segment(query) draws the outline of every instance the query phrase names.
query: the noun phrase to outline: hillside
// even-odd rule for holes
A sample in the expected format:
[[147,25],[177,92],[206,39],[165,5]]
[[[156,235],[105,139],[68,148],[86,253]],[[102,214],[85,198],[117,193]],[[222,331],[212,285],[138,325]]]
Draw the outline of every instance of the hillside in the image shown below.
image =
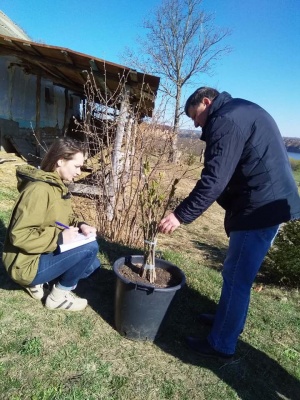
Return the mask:
[[284,141],[287,151],[291,152],[300,153],[300,138],[283,137]]
[[[179,137],[179,142],[181,146],[186,147],[192,142],[196,144],[196,148],[194,151],[195,154],[199,154],[199,148],[200,150],[205,147],[205,143],[200,140],[200,131],[198,130],[181,130],[178,137]],[[300,138],[292,137],[283,137],[283,140],[286,148],[288,152],[291,152],[300,153]]]

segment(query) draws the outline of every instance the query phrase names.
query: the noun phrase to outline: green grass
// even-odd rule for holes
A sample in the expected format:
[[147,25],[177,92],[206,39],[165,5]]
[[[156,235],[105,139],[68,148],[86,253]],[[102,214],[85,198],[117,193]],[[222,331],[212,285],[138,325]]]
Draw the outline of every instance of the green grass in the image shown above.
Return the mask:
[[[9,279],[4,268],[0,267],[0,400],[124,400],[166,400],[221,400],[298,399],[300,391],[300,319],[299,312],[300,296],[298,290],[266,286],[259,292],[253,291],[247,326],[239,340],[235,361],[227,365],[195,356],[185,346],[183,338],[189,334],[205,336],[209,328],[198,325],[195,317],[198,312],[214,311],[219,297],[222,281],[221,272],[212,266],[209,258],[202,264],[183,250],[164,251],[162,256],[183,269],[187,278],[187,284],[176,299],[163,335],[153,343],[131,341],[119,335],[114,328],[113,319],[114,288],[115,280],[111,266],[115,258],[140,251],[100,240],[100,256],[103,266],[102,271],[78,284],[77,294],[88,298],[89,306],[84,312],[75,313],[57,312],[45,309],[41,302],[35,300]],[[0,241],[2,243],[10,212],[5,209],[1,215]],[[4,204],[11,200],[11,191],[0,194]],[[210,233],[210,246],[213,239]]]
[[300,184],[300,160],[295,160],[297,159],[290,158],[290,162],[292,167],[294,178],[299,188]]

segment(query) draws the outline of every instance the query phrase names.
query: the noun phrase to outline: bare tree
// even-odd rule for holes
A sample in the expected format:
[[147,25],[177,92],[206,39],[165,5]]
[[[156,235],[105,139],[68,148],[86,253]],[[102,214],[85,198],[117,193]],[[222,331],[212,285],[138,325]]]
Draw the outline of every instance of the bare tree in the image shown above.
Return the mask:
[[146,30],[146,38],[139,40],[141,47],[138,56],[130,50],[126,49],[126,61],[136,68],[148,71],[161,77],[160,90],[173,100],[174,110],[171,160],[177,162],[177,135],[182,114],[181,101],[183,86],[191,82],[192,78],[201,73],[209,74],[217,60],[224,54],[230,52],[230,47],[221,43],[231,32],[227,29],[217,29],[214,25],[214,15],[206,12],[202,8],[202,0],[163,0],[161,5],[155,10],[151,17],[144,21],[143,26]]

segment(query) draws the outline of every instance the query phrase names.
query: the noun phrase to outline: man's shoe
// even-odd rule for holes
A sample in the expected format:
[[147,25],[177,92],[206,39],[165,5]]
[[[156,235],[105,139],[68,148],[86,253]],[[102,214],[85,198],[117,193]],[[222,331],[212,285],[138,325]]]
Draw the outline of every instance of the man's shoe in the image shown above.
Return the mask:
[[186,338],[186,342],[189,348],[196,352],[198,354],[203,357],[210,358],[218,359],[219,361],[228,362],[232,361],[234,354],[227,354],[213,349],[206,339],[204,340],[200,339],[196,337],[189,336],[187,337]]
[[[198,314],[197,317],[198,323],[199,321],[202,325],[211,326],[213,325],[215,318],[215,314],[205,313],[201,313],[203,314]],[[243,332],[243,328],[240,333],[241,335]]]
[[88,300],[76,297],[71,291],[64,290],[57,288],[55,284],[47,298],[45,303],[45,307],[52,310],[78,311],[84,310],[87,305],[87,301]]
[[41,300],[49,294],[49,291],[45,288],[44,288],[43,284],[38,284],[40,285],[28,286],[23,286],[24,289],[29,293],[31,297],[37,300]]
[[203,313],[197,315],[197,319],[201,324],[209,326],[212,326],[214,322],[215,316],[215,314]]

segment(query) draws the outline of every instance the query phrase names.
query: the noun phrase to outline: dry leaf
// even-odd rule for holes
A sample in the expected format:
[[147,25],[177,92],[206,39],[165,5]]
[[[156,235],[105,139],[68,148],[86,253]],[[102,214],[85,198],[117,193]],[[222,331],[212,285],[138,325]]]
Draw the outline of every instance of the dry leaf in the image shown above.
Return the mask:
[[254,291],[259,292],[263,290],[263,285],[262,284],[253,288]]

